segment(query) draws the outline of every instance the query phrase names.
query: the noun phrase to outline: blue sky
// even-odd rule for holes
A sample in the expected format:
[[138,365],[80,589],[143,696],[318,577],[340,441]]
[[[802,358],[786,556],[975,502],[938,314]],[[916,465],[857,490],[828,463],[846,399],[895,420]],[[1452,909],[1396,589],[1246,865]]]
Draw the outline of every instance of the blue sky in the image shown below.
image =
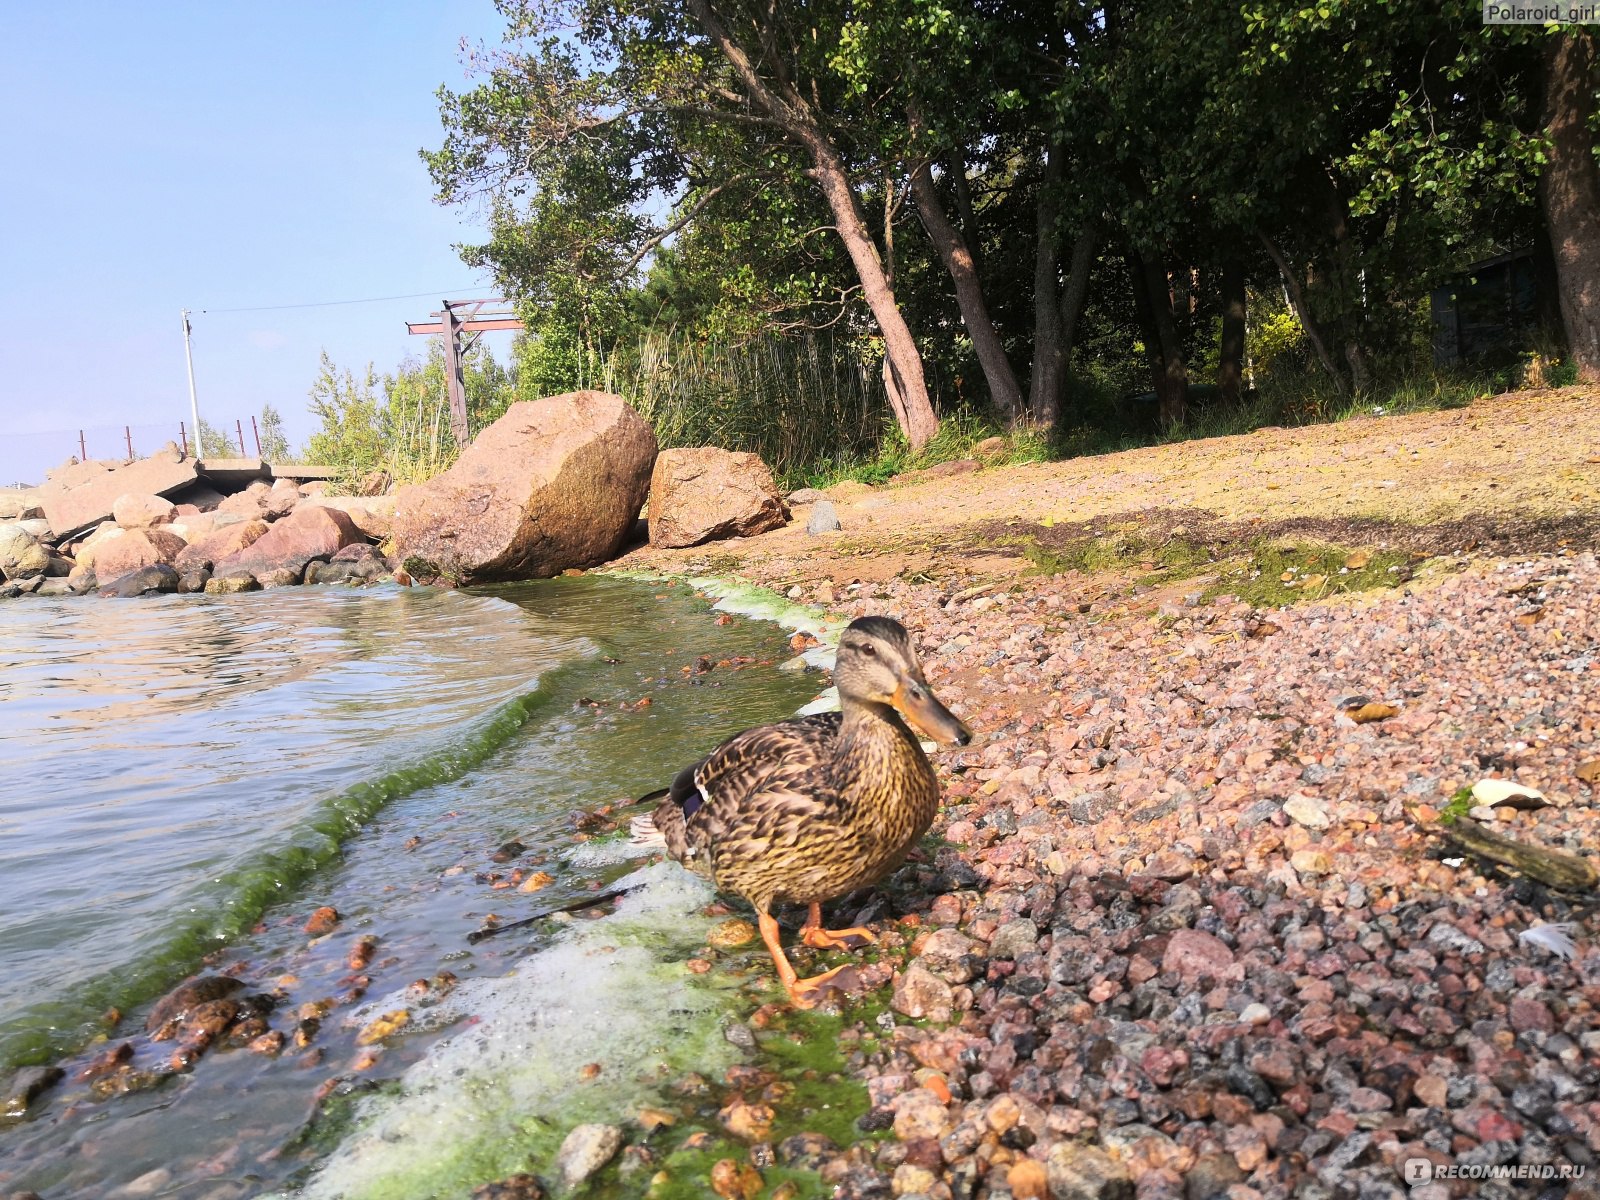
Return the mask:
[[[270,404],[282,413],[294,445],[313,429],[305,401],[324,348],[340,366],[391,368],[426,344],[406,334],[405,319],[424,319],[440,299],[490,295],[487,279],[463,266],[451,245],[480,236],[474,213],[436,206],[418,150],[441,142],[435,89],[467,86],[460,39],[497,43],[502,24],[490,0],[387,0],[383,3],[17,3],[0,4],[0,265],[0,483],[37,480],[76,449],[77,428],[88,428],[92,457],[114,452],[110,427],[135,426],[135,449],[146,453],[189,415],[179,309],[192,308],[200,415],[228,428]],[[201,312],[424,293],[431,296],[377,303],[250,312]]]

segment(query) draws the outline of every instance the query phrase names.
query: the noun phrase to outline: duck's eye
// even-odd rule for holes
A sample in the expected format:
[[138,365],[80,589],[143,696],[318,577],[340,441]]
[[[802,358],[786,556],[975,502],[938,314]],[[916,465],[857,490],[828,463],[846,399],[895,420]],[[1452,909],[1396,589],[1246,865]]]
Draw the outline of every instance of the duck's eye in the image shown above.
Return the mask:
[[869,657],[876,655],[875,647],[870,643],[866,643],[859,646],[860,652]]

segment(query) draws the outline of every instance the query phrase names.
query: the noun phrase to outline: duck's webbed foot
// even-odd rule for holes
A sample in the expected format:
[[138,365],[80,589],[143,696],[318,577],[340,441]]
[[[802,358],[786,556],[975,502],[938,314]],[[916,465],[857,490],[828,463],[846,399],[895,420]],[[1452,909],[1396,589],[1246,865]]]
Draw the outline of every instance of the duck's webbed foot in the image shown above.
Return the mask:
[[800,979],[782,950],[778,923],[768,914],[758,910],[758,923],[762,937],[772,957],[779,976],[795,1007],[803,1009],[813,1008],[830,992],[845,992],[859,985],[859,978],[853,966],[847,964],[807,979]]
[[791,1001],[796,1008],[805,1009],[813,1008],[831,993],[843,995],[860,988],[859,974],[853,964],[845,964],[808,979],[798,979],[785,985]]
[[808,917],[800,932],[800,939],[805,945],[820,949],[833,949],[854,950],[876,943],[876,936],[868,929],[857,927],[832,931],[822,928],[820,903],[814,902],[809,905]]

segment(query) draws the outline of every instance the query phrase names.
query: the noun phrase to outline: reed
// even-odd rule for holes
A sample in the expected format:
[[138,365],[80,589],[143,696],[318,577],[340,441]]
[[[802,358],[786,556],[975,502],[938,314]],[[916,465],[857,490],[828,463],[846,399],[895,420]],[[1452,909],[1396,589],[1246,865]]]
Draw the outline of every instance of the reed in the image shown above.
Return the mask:
[[742,343],[694,339],[675,332],[646,334],[637,344],[612,352],[598,368],[591,384],[622,395],[650,421],[663,448],[707,445],[759,454],[784,483],[794,483],[828,467],[876,456],[891,423],[878,370],[848,339],[823,333],[784,337],[769,336]]

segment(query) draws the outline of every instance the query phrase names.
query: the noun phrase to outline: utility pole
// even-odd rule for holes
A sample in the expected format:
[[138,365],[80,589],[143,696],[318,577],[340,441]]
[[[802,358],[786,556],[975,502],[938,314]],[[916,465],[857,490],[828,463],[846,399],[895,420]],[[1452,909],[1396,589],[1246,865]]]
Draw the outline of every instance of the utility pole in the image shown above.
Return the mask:
[[[493,330],[523,330],[523,323],[511,311],[483,312],[484,306],[503,306],[509,302],[501,298],[465,301],[443,301],[441,311],[431,314],[436,320],[425,323],[407,322],[409,332],[414,335],[439,333],[444,335],[445,372],[452,431],[458,446],[464,449],[471,440],[466,403],[464,375],[464,357],[476,343],[482,332]],[[464,316],[457,309],[466,309]]]
[[184,336],[188,383],[195,442],[192,458],[198,460],[201,456],[201,428],[198,410],[192,357],[191,334],[191,327],[188,310],[184,308],[181,312]]

